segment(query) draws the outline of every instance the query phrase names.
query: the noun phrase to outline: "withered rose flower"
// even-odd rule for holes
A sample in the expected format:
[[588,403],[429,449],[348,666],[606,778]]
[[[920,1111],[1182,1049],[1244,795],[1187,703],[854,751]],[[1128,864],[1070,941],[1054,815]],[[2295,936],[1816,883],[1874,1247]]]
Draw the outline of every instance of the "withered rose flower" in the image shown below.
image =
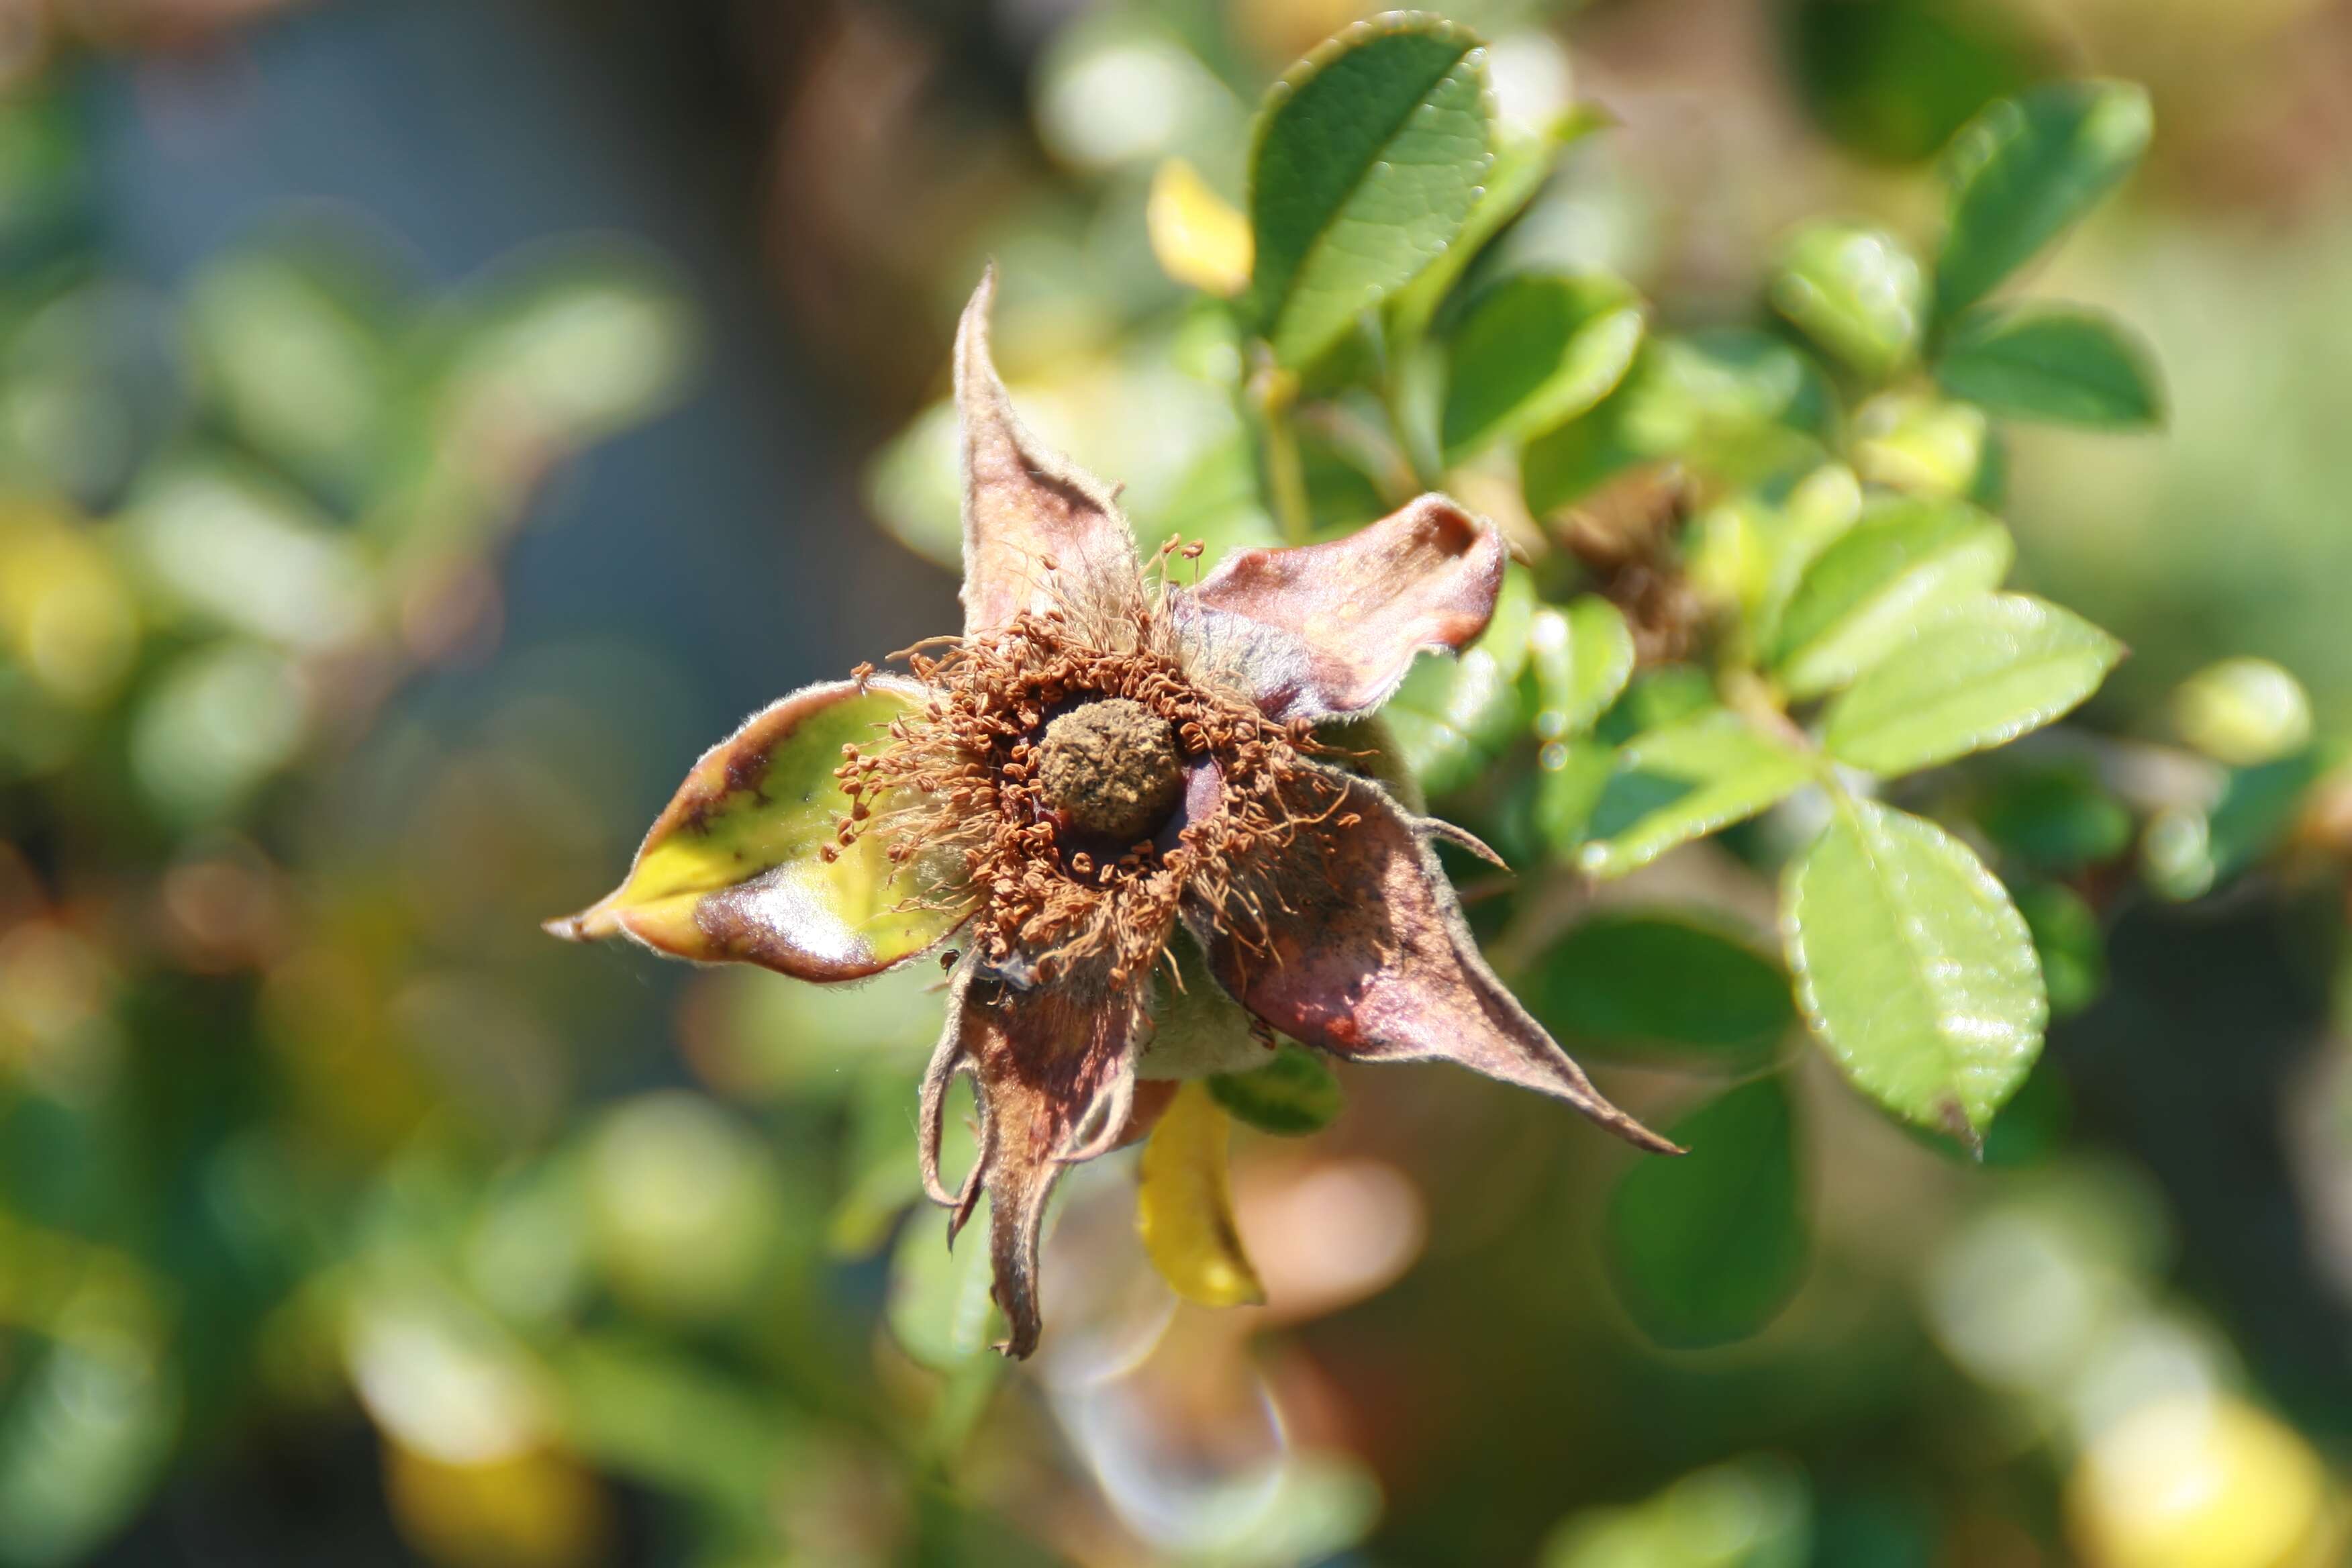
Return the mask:
[[[1010,1321],[1009,1355],[1028,1356],[1040,1336],[1036,1257],[1046,1201],[1061,1171],[1132,1138],[1164,1094],[1138,1096],[1138,1079],[1187,1079],[1262,1064],[1276,1032],[1350,1061],[1448,1061],[1557,1097],[1632,1143],[1675,1151],[1601,1096],[1482,961],[1432,847],[1442,837],[1486,853],[1467,834],[1411,812],[1374,767],[1360,725],[1400,683],[1417,651],[1460,649],[1486,626],[1502,582],[1505,549],[1494,527],[1435,494],[1329,543],[1236,552],[1189,587],[1176,541],[1141,562],[1111,489],[1037,443],[1017,418],[990,358],[991,275],[963,313],[954,365],[963,440],[964,633],[907,653],[908,677],[860,671],[784,697],[703,756],[650,832],[618,891],[549,930],[580,941],[619,933],[686,959],[754,963],[806,981],[855,982],[948,945],[948,1021],[920,1090],[922,1177],[956,1233],[987,1195],[996,1299]],[[973,1079],[980,1121],[976,1167],[952,1190],[938,1173],[946,1091],[959,1073]]]

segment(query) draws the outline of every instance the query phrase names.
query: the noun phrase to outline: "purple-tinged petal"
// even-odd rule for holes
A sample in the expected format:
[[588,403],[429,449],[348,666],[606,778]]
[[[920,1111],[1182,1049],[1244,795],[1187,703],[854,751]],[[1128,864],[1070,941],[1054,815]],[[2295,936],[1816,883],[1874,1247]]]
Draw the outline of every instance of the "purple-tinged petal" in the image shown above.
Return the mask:
[[1085,626],[1133,626],[1145,606],[1131,531],[1115,502],[1114,489],[1038,441],[1020,420],[994,368],[990,350],[990,312],[995,288],[993,267],[984,275],[961,319],[954,357],[955,391],[962,425],[965,635],[977,637],[1001,629],[1024,611],[1041,613],[1059,608]]
[[1374,710],[1395,689],[1422,649],[1457,650],[1482,633],[1494,613],[1507,559],[1497,530],[1442,495],[1430,494],[1342,539],[1303,547],[1243,550],[1229,555],[1197,587],[1171,591],[1171,613],[1196,660],[1242,685],[1265,711],[1279,720],[1339,718]]
[[1555,1096],[1629,1142],[1660,1152],[1682,1152],[1607,1100],[1483,962],[1430,843],[1432,826],[1406,815],[1380,787],[1363,779],[1331,773],[1347,796],[1323,824],[1302,831],[1289,847],[1213,911],[1197,899],[1186,909],[1187,924],[1202,941],[1217,978],[1254,1014],[1278,1031],[1347,1058],[1368,1061],[1453,1061],[1500,1080]]
[[[1139,1109],[1147,1121],[1165,1102],[1157,1096],[1139,1108],[1134,1075],[1134,1045],[1141,1011],[1140,994],[1109,994],[1086,977],[1021,990],[967,960],[952,984],[947,1025],[922,1087],[919,1146],[925,1188],[934,1199],[951,1208],[950,1238],[962,1227],[983,1191],[989,1199],[994,1300],[1006,1314],[1011,1333],[1000,1350],[1019,1360],[1034,1351],[1041,1329],[1037,1280],[1040,1235],[1050,1194],[1066,1165],[1097,1156],[1133,1136]],[[960,1073],[972,1077],[980,1116],[978,1163],[958,1191],[950,1193],[940,1181],[938,1165],[947,1088]]]
[[837,825],[854,807],[835,775],[845,745],[869,746],[883,737],[888,724],[925,700],[923,689],[905,680],[877,678],[810,686],[772,704],[701,757],[646,836],[621,888],[585,911],[546,923],[550,932],[579,942],[624,934],[662,952],[701,962],[748,962],[813,982],[866,977],[922,953],[950,933],[961,916],[929,905],[935,888],[918,867],[894,868],[879,837],[869,836],[845,848],[837,845]]

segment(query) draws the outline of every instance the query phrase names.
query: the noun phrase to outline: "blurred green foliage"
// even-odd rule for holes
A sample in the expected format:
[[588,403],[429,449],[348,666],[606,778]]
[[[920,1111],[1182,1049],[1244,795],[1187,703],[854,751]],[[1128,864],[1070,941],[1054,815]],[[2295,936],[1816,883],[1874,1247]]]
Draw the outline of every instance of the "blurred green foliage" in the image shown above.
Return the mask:
[[[2213,1281],[2234,1259],[2195,1234],[2096,1039],[2240,1144],[2293,1143],[2237,1214],[2315,1277],[2340,1268],[2340,1073],[2231,1100],[2248,987],[2220,958],[2176,980],[2210,1007],[2169,1006],[2120,930],[2279,910],[2263,942],[2338,972],[2346,820],[2338,738],[2352,680],[2326,586],[2341,581],[2339,444],[2299,337],[2334,338],[2342,245],[2263,250],[2222,225],[2101,208],[2149,147],[2149,98],[2118,83],[2050,80],[2060,50],[2025,8],[1933,0],[1790,0],[1743,42],[1807,137],[1874,169],[1765,236],[1629,154],[1662,132],[1623,65],[1585,91],[1561,43],[1656,8],[1466,5],[1456,21],[1354,30],[1347,6],[1127,0],[1060,24],[1026,81],[1025,158],[972,230],[919,260],[941,302],[1000,258],[1006,362],[1024,416],[1124,493],[1140,532],[1231,547],[1328,537],[1440,484],[1505,523],[1521,559],[1479,644],[1415,668],[1389,717],[1434,808],[1506,850],[1520,875],[1457,866],[1477,930],[1531,1009],[1695,1152],[1637,1165],[1477,1085],[1346,1079],[1296,1047],[1213,1092],[1240,1121],[1234,1197],[1270,1305],[1219,1316],[1170,1302],[1134,1237],[1123,1169],[1074,1180],[1051,1256],[1055,1346],[1032,1373],[998,1363],[982,1249],[942,1250],[917,1205],[912,1093],[940,1010],[919,974],[836,994],[731,972],[693,980],[672,1032],[693,1087],[645,1088],[669,1045],[651,1029],[627,1062],[581,1059],[604,1020],[647,1010],[636,970],[552,950],[531,930],[625,853],[630,791],[676,770],[602,709],[661,709],[660,675],[611,648],[524,668],[469,722],[425,726],[394,700],[421,673],[477,668],[499,642],[499,554],[566,461],[668,405],[703,331],[659,261],[601,242],[543,248],[447,292],[421,286],[379,235],[311,220],[263,226],[165,293],[108,256],[64,67],[0,107],[0,1563],[80,1562],[223,1453],[362,1426],[408,1549],[447,1564],[1506,1563],[1599,1568],[2083,1562],[2125,1568],[2329,1562],[2344,1516],[2324,1389]],[[958,540],[951,414],[922,411],[866,472],[877,523],[942,565]],[[2095,66],[2130,71],[2129,34],[2173,27],[2229,60],[2259,18],[2071,11]],[[1664,263],[1674,230],[1721,221],[1735,282]],[[2190,1076],[2155,1058],[2178,1013],[2231,1019],[2176,1049]],[[2160,312],[2168,384],[2132,326]],[[2214,1155],[2185,1184],[2238,1191]]]

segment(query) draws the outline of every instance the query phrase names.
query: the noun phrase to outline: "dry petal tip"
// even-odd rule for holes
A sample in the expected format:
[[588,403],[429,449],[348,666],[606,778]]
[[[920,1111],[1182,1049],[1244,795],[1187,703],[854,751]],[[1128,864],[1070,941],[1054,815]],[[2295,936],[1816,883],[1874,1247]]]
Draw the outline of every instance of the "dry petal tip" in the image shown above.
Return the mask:
[[612,907],[613,900],[609,897],[576,913],[542,921],[540,929],[562,940],[582,942],[602,940],[624,933],[624,929]]
[[1419,825],[1423,834],[1445,840],[1505,871],[1512,870],[1508,862],[1496,851],[1470,831],[1454,824],[1436,818],[1423,818]]

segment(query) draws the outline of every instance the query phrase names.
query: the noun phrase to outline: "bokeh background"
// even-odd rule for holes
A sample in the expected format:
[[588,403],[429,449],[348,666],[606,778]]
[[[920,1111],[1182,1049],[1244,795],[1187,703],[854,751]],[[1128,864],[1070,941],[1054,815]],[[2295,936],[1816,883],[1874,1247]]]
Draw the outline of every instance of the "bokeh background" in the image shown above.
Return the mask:
[[[1130,1155],[1081,1172],[1047,1255],[1048,1351],[1019,1369],[978,1350],[986,1280],[914,1201],[911,1086],[938,1024],[920,975],[843,994],[547,942],[536,923],[602,892],[698,750],[769,697],[954,624],[938,464],[947,334],[984,257],[1003,264],[1005,368],[1080,456],[1164,514],[1231,414],[1181,366],[1181,300],[1145,240],[1151,173],[1180,152],[1232,189],[1253,101],[1276,71],[1360,10],[1322,0],[0,0],[0,1564],[1545,1564],[1549,1568],[2292,1568],[2336,1562],[2352,1452],[2352,991],[2341,868],[2321,856],[2232,857],[2223,822],[2085,810],[2074,826],[2155,887],[2105,899],[2108,973],[2084,973],[1999,1160],[1969,1167],[1809,1079],[1811,1275],[1766,1333],[1703,1352],[1655,1347],[1606,1289],[1594,1216],[1628,1155],[1540,1103],[1434,1068],[1347,1076],[1348,1112],[1314,1139],[1238,1142],[1238,1212],[1272,1304],[1223,1315],[1169,1303],[1132,1237]],[[2084,721],[2150,799],[2197,796],[2169,741],[2175,685],[2223,654],[2266,655],[2304,679],[2322,737],[2351,726],[2352,6],[2326,0],[1469,0],[1454,12],[1491,37],[1506,114],[1595,102],[1619,123],[1581,145],[1514,240],[1621,270],[1682,324],[1750,317],[1776,236],[1823,210],[1930,225],[1933,153],[1986,100],[2053,75],[2115,74],[2148,85],[2159,127],[2147,168],[2059,258],[2047,282],[2145,331],[2172,389],[2165,435],[2018,439],[2007,457],[2022,580],[2118,632],[2135,652]],[[1769,901],[1699,854],[1660,886],[1729,919],[1769,921]],[[1688,1098],[1673,1072],[1603,1072],[1642,1109]]]

